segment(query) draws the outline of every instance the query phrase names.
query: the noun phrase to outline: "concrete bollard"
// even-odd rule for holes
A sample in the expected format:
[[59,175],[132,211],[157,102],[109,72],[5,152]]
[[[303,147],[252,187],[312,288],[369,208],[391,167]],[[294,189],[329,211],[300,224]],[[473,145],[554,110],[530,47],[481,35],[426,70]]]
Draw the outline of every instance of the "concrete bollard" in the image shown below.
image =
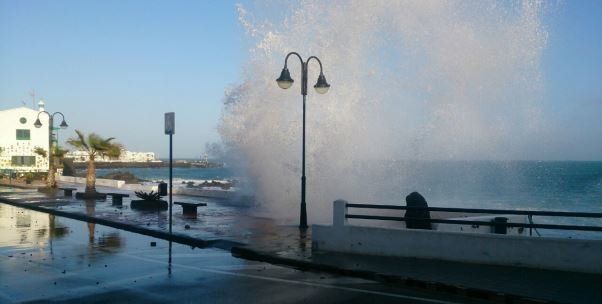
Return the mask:
[[347,213],[347,206],[348,202],[344,200],[340,199],[333,202],[333,227],[346,226],[348,221],[346,217]]

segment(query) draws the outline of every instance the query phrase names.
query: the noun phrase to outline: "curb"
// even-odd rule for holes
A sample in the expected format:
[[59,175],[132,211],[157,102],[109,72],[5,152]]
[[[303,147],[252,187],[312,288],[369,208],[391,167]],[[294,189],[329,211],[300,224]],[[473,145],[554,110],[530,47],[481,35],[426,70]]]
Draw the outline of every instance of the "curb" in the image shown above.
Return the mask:
[[524,296],[502,293],[485,289],[471,288],[459,285],[454,285],[431,281],[420,280],[404,276],[380,273],[371,271],[347,269],[325,264],[314,263],[306,261],[283,257],[268,253],[242,247],[232,247],[231,252],[234,257],[251,260],[292,267],[304,271],[327,272],[340,275],[365,279],[412,288],[420,289],[424,291],[432,291],[454,295],[467,297],[472,299],[490,301],[496,303],[504,303],[508,304],[521,303],[529,304],[554,303],[558,303],[553,301],[524,297]]

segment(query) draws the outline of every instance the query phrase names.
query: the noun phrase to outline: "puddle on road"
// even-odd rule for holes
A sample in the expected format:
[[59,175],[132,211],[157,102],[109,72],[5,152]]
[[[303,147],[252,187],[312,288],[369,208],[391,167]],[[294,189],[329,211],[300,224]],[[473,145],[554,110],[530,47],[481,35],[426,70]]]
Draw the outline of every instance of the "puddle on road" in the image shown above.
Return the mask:
[[[108,289],[119,293],[125,285],[130,289],[153,290],[157,284],[167,286],[181,283],[192,284],[198,280],[199,272],[189,270],[198,267],[211,267],[211,265],[247,265],[247,261],[233,258],[228,251],[211,248],[201,250],[178,244],[104,226],[55,216],[0,203],[0,275],[0,303],[25,301],[66,297],[81,297],[90,294],[105,293]],[[187,264],[190,269],[180,266],[173,276],[169,264],[173,259],[174,263]]]
[[[298,228],[291,225],[287,226],[279,225],[277,221],[269,218],[253,216],[249,208],[237,206],[212,199],[175,197],[174,201],[194,200],[207,203],[207,206],[199,207],[197,217],[191,217],[183,215],[180,206],[174,206],[173,217],[173,232],[180,234],[207,241],[216,241],[210,246],[223,249],[228,249],[235,245],[243,243],[249,244],[253,248],[283,256],[307,259],[311,258],[311,235],[300,235]],[[122,206],[115,206],[111,199],[84,201],[71,198],[57,197],[63,201],[57,202],[51,200],[40,203],[39,200],[19,200],[23,204],[32,204],[39,207],[86,215],[147,229],[167,232],[169,228],[169,211],[146,211],[134,210],[130,208],[131,198],[124,198]],[[79,238],[84,240],[89,239],[90,244],[95,246],[107,244],[120,244],[119,240],[114,236],[106,239],[101,242],[97,239],[100,235],[91,223],[76,222],[63,230],[64,234],[76,234]],[[12,237],[8,242],[13,243],[19,240],[23,239],[21,246],[28,244],[44,244],[47,233],[42,232],[50,228],[41,227],[35,236],[24,236],[32,233],[23,231],[19,232],[22,237]],[[26,195],[38,195],[31,190],[11,194],[20,198]],[[55,227],[60,227],[66,219],[56,220]],[[23,219],[24,225],[31,225],[31,221]],[[39,219],[40,223],[48,223],[48,219]]]
[[68,236],[72,236],[78,239],[87,239],[89,244],[95,248],[101,249],[105,248],[109,249],[118,247],[121,242],[118,236],[118,232],[107,232],[93,224],[61,218],[51,214],[32,211],[0,203],[0,246],[3,251],[37,248],[35,249],[45,250],[52,246],[53,241],[60,240]]
[[[288,227],[279,225],[278,221],[268,218],[255,216],[252,209],[247,206],[237,206],[227,202],[209,198],[184,197],[174,196],[174,201],[191,201],[207,203],[207,206],[198,207],[198,216],[193,217],[182,214],[182,208],[174,205],[173,216],[173,232],[204,240],[221,240],[245,243],[251,243],[255,241],[269,243],[271,238],[279,237]],[[40,207],[72,213],[77,213],[152,230],[169,231],[169,211],[143,211],[130,209],[130,204],[132,197],[123,199],[122,205],[114,205],[110,197],[105,200],[97,200],[83,201],[68,197],[47,197],[43,194],[30,189],[0,188],[0,195],[10,199],[16,199],[23,204],[30,204]]]

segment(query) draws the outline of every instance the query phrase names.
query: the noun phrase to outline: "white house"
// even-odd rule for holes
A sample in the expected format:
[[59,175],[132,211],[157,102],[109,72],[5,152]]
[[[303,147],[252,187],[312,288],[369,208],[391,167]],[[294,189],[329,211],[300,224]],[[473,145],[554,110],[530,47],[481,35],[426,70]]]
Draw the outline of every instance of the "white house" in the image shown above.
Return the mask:
[[24,106],[4,110],[0,110],[0,170],[11,170],[21,172],[47,172],[49,166],[48,159],[34,153],[35,147],[40,147],[47,151],[49,150],[49,119],[48,115],[40,115],[39,118],[43,126],[40,128],[35,128],[34,123],[38,117],[38,113],[44,110],[44,101],[39,101],[39,109],[35,110]]

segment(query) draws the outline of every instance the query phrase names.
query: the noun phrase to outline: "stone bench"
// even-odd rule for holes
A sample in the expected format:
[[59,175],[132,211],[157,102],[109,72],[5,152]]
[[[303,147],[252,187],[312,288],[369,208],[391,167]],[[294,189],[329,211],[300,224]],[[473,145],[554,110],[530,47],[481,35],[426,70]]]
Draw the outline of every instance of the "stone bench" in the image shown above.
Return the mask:
[[62,187],[64,188],[59,188],[59,189],[64,191],[64,196],[72,197],[73,193],[73,191],[76,191],[77,189],[78,188],[74,188]]
[[127,197],[131,196],[129,194],[117,193],[108,193],[106,194],[112,197],[112,204],[115,205],[122,205],[123,199],[123,197]]
[[193,203],[185,202],[174,202],[174,204],[182,206],[184,215],[195,216],[196,218],[197,214],[197,207],[202,206],[207,206],[207,204],[205,203],[201,203],[191,202]]

